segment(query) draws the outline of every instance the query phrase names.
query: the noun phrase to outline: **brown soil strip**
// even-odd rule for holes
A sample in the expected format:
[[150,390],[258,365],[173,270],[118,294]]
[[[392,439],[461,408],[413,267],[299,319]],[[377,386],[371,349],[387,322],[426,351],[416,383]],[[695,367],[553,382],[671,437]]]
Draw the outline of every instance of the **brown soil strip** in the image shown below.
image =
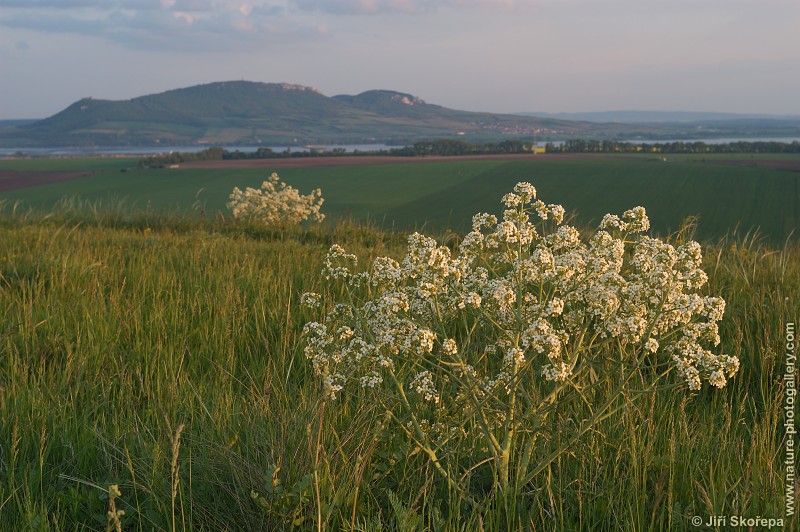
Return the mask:
[[64,171],[60,172],[4,170],[0,169],[0,192],[32,187],[69,180],[89,175],[92,172],[86,171]]

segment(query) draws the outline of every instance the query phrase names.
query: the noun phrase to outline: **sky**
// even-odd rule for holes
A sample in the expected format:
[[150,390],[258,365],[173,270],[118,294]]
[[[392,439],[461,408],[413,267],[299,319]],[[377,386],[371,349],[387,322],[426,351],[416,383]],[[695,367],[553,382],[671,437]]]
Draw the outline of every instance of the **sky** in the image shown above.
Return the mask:
[[55,114],[82,97],[119,100],[215,81],[241,80],[309,85],[330,96],[384,88],[410,93],[430,103],[462,110],[496,112],[573,112],[627,110],[693,111],[800,115],[800,0],[0,0],[0,119],[42,118]]

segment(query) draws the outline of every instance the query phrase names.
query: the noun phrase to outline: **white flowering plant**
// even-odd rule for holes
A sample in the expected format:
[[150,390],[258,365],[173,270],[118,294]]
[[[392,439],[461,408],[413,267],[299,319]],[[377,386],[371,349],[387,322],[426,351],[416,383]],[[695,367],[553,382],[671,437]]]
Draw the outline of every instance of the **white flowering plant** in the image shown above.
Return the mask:
[[249,187],[242,191],[237,186],[229,196],[230,202],[226,205],[232,212],[233,218],[271,226],[289,226],[299,224],[304,221],[321,222],[325,217],[320,211],[324,200],[320,189],[316,189],[307,195],[303,195],[296,189],[281,181],[277,173],[272,173],[268,179],[264,181],[259,189]]
[[[456,251],[420,234],[409,235],[407,255],[399,261],[380,256],[365,271],[357,272],[358,258],[335,244],[327,254],[322,274],[327,281],[342,285],[343,301],[327,301],[319,294],[304,294],[303,302],[319,309],[321,320],[307,323],[304,329],[305,354],[322,380],[329,400],[335,400],[352,387],[366,388],[397,423],[397,437],[407,438],[464,499],[474,501],[467,492],[470,474],[485,465],[491,468],[495,493],[505,496],[517,493],[550,462],[533,460],[537,438],[546,418],[568,396],[586,403],[602,398],[575,434],[576,439],[609,414],[632,382],[664,382],[671,372],[692,392],[700,391],[704,382],[722,388],[739,367],[739,359],[709,350],[720,343],[717,324],[724,312],[724,299],[699,294],[708,277],[701,269],[701,248],[695,241],[676,246],[645,235],[650,223],[642,206],[603,219],[595,233],[586,239],[564,222],[565,208],[537,200],[534,186],[520,182],[503,199],[503,218],[479,213]],[[613,372],[611,392],[596,394],[599,372]]]

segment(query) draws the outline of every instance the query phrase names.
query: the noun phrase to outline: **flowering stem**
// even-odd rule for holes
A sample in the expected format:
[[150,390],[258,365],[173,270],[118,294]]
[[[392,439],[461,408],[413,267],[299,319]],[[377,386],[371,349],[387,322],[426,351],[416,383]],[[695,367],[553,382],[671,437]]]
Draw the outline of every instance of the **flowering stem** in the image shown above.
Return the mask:
[[624,404],[610,410],[611,405],[621,396],[627,383],[636,372],[637,366],[625,376],[611,395],[609,399],[595,411],[591,418],[586,421],[582,425],[568,440],[564,445],[560,446],[551,453],[532,470],[526,474],[518,484],[523,486],[532,480],[540,473],[567,448],[573,444],[584,434],[598,423],[614,414],[625,406]]
[[[402,385],[397,378],[393,371],[388,371],[393,383],[398,390],[401,401],[406,409],[410,414],[412,424],[419,447],[428,457],[433,464],[435,468],[442,476],[450,487],[456,491],[460,497],[476,509],[481,507],[474,499],[464,492],[462,488],[445,469],[441,463],[435,451],[427,443],[427,438],[422,430],[405,393]],[[386,411],[396,419],[393,413],[389,410]]]
[[322,509],[322,505],[320,489],[319,474],[319,458],[321,447],[322,432],[324,415],[327,401],[327,397],[323,396],[323,398],[319,413],[319,419],[317,435],[317,439],[315,447],[314,466],[314,482],[317,507],[317,528],[319,532],[323,531]]
[[[485,437],[489,444],[495,459],[499,461],[501,450],[501,446],[490,429],[488,421],[485,416],[485,410],[476,397],[474,391],[477,384],[473,379],[468,388],[467,395],[471,404],[477,416],[479,425]],[[456,359],[460,366],[463,375],[471,379],[462,357],[458,354]]]

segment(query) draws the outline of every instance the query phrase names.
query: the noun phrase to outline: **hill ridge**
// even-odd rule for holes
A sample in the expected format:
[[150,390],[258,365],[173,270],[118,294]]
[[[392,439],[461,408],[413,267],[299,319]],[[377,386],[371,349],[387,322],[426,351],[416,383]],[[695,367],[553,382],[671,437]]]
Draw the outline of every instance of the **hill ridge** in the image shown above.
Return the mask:
[[561,135],[594,134],[604,128],[588,123],[505,114],[460,111],[429,103],[413,94],[383,89],[366,91],[356,95],[340,95],[329,97],[312,87],[291,83],[271,83],[238,80],[214,82],[169,90],[124,100],[82,98],[50,117],[0,133],[0,145],[38,146],[165,145],[209,144],[228,145],[255,144],[356,143],[371,142],[404,143],[425,138],[466,138],[474,140],[500,140],[504,138],[530,138],[535,135]]

